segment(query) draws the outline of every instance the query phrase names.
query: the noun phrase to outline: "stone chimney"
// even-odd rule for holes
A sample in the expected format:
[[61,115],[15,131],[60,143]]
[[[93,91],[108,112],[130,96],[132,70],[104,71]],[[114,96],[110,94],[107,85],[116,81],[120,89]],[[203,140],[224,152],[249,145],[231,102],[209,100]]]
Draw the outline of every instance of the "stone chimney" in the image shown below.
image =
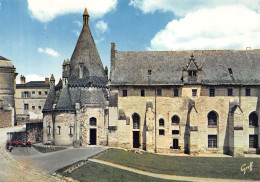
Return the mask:
[[46,77],[45,80],[45,84],[49,84],[49,78]]
[[83,15],[83,25],[87,25],[88,27],[89,23],[89,15],[86,7]]
[[20,78],[20,84],[25,84],[26,82],[26,77],[23,75],[21,75]]
[[105,67],[105,74],[108,80],[108,69],[106,65]]
[[55,88],[55,79],[53,74],[52,73],[50,80],[50,88]]

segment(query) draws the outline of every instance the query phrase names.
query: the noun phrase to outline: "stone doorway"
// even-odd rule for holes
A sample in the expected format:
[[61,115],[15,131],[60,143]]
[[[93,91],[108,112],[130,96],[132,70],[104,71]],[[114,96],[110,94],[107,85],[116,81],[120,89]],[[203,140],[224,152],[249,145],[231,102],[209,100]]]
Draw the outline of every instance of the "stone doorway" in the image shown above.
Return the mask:
[[178,149],[179,147],[178,143],[178,139],[173,139],[173,149]]
[[90,145],[96,145],[96,132],[97,134],[96,130],[97,129],[90,129]]
[[140,146],[140,140],[139,133],[141,132],[137,131],[133,131],[133,148],[139,148]]

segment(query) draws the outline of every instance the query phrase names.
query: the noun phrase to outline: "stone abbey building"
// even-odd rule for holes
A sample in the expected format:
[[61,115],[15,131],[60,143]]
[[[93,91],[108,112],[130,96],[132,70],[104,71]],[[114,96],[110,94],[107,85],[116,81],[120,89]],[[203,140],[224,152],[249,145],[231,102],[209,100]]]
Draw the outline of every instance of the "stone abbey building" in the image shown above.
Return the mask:
[[138,148],[151,152],[200,154],[198,153],[225,153],[240,157],[245,153],[258,153],[260,143],[259,134],[260,92],[260,50],[210,50],[119,52],[115,49],[115,44],[111,43],[111,60],[110,77],[107,81],[108,70],[103,67],[88,25],[89,17],[86,10],[83,16],[83,27],[74,51],[70,60],[64,61],[62,79],[56,86],[53,76],[50,81],[51,88],[43,110],[44,142],[59,145],[105,145],[129,149]]

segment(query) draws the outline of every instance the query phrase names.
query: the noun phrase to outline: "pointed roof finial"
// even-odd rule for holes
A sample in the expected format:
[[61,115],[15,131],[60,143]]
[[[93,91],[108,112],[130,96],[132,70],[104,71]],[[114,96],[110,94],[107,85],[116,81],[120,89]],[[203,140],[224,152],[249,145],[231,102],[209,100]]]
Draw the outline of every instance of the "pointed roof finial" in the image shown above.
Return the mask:
[[85,15],[89,16],[87,9],[86,7],[83,15]]
[[88,27],[89,23],[89,15],[86,7],[83,15],[83,25],[87,25]]
[[52,74],[51,73],[51,77],[50,81],[55,81],[54,75]]
[[191,58],[192,60],[194,56],[192,52],[191,54]]

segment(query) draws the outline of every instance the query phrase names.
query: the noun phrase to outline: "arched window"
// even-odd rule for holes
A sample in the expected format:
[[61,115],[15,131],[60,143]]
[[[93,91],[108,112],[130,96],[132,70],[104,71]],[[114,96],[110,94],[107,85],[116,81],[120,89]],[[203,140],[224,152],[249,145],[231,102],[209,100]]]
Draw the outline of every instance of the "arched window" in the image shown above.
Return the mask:
[[140,127],[140,116],[136,113],[135,112],[132,116],[133,122],[133,129],[139,129]]
[[91,117],[90,120],[90,125],[92,126],[96,126],[96,118],[95,117]]
[[209,111],[207,118],[208,116],[208,126],[217,126],[217,116],[216,112],[212,111],[210,113]]
[[160,119],[159,120],[159,126],[164,126],[164,119],[162,118]]
[[171,120],[172,120],[172,124],[176,124],[175,125],[179,124],[180,120],[178,116],[176,115],[174,115]]
[[254,112],[252,112],[249,116],[249,126],[252,126],[257,127],[258,125],[258,117],[256,113]]

